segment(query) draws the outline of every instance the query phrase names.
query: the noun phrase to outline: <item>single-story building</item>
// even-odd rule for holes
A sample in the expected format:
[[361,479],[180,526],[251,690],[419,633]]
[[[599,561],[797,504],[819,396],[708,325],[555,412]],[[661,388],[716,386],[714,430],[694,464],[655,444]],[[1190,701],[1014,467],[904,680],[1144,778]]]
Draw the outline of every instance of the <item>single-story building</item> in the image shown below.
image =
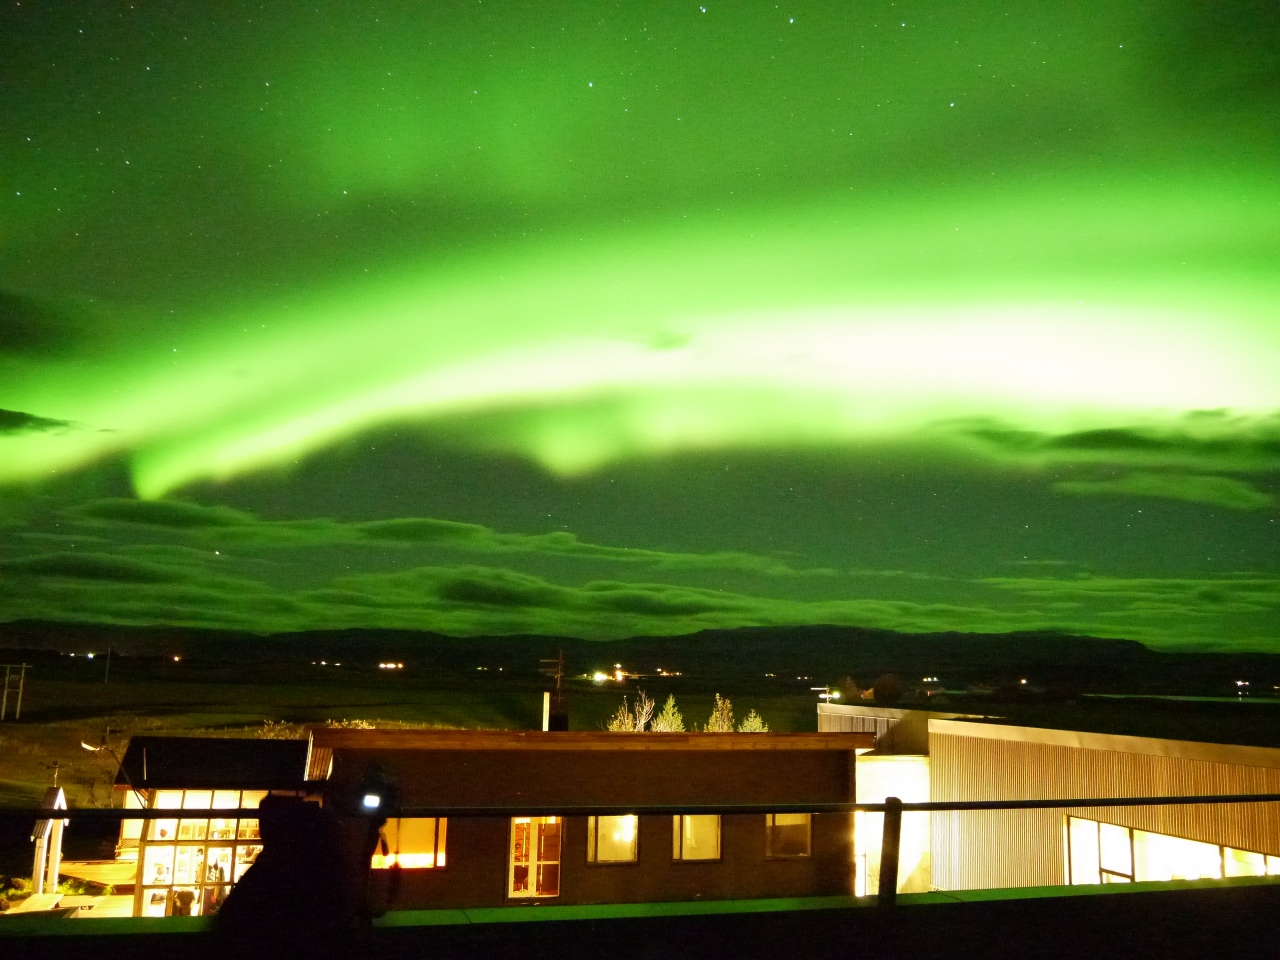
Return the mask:
[[374,870],[374,896],[396,908],[485,906],[546,901],[574,904],[850,894],[854,884],[851,815],[797,813],[722,815],[520,816],[520,805],[543,811],[557,807],[687,806],[850,802],[855,798],[855,758],[874,744],[869,734],[659,734],[427,731],[314,730],[311,777],[350,787],[377,771],[397,782],[404,808],[439,806],[516,808],[513,817],[455,816],[446,821],[392,819],[385,825],[386,853],[375,853],[374,868],[401,867],[393,887],[389,871]]
[[[363,730],[318,727],[307,741],[135,736],[124,757],[115,787],[125,808],[173,810],[173,817],[123,821],[113,862],[63,862],[62,875],[111,880],[130,892],[134,916],[211,915],[262,850],[258,820],[219,816],[217,811],[256,807],[268,793],[302,796],[320,803],[378,776],[397,785],[401,807],[514,807],[513,816],[391,817],[371,862],[371,897],[382,906],[402,909],[548,903],[575,904],[851,894],[855,885],[852,815],[794,813],[584,816],[547,815],[548,808],[822,804],[856,799],[855,757],[875,745],[872,734],[652,734]],[[519,816],[522,804],[540,815]]]
[[[837,704],[818,704],[819,730],[865,729],[879,724],[877,749],[858,758],[858,801],[877,802],[892,794],[907,802],[1143,797],[1280,793],[1280,749],[1007,725],[984,717]],[[904,815],[899,889],[957,890],[1280,875],[1280,803],[1245,803],[1029,810],[910,813]],[[868,863],[861,874],[871,881],[878,875],[880,815],[867,814],[854,837],[858,856]],[[860,895],[876,887],[859,883]]]

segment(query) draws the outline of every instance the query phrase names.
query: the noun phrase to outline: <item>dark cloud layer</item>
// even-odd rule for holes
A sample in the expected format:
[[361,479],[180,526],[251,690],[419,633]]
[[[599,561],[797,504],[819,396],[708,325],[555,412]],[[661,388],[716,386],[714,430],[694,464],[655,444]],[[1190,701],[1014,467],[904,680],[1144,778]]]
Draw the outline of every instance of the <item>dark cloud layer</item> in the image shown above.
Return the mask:
[[72,426],[71,422],[41,417],[20,411],[0,409],[0,434],[59,430]]

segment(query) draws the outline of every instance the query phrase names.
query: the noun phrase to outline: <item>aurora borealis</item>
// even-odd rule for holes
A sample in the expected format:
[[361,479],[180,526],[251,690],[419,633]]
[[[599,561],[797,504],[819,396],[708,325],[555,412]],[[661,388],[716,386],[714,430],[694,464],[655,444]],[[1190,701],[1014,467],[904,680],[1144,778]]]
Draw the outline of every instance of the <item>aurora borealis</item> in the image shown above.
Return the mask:
[[0,44],[0,617],[225,626],[259,631],[382,625],[463,634],[533,632],[604,638],[750,624],[839,623],[917,631],[1055,629],[1174,645],[1280,651],[1280,11],[1266,3],[977,3],[537,5],[473,2],[340,5],[13,4],[4,9]]

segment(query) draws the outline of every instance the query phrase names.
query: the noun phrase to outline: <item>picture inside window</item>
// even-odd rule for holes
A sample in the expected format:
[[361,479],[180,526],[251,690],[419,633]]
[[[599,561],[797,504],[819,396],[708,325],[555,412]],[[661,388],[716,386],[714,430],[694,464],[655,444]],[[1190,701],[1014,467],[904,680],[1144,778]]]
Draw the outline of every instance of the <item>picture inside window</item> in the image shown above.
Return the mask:
[[673,819],[673,859],[685,861],[707,861],[720,859],[720,817],[716,815],[675,815]]
[[371,865],[373,869],[387,869],[396,866],[406,869],[422,869],[443,868],[446,864],[446,842],[447,820],[443,818],[395,818],[387,820],[382,829],[382,836],[373,856]]
[[767,814],[766,819],[766,856],[772,858],[788,858],[807,857],[811,855],[811,814]]
[[637,857],[638,817],[632,815],[588,817],[588,862],[597,863],[616,863],[635,862]]

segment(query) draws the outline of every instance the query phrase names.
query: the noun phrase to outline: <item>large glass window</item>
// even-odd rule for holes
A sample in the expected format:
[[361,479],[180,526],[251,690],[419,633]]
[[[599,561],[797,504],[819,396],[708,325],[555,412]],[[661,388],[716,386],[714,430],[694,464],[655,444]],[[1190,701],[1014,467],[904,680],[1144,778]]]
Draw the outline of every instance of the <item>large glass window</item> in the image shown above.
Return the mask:
[[767,814],[766,819],[766,856],[772,858],[786,858],[807,857],[811,855],[811,814]]
[[1234,876],[1280,875],[1280,858],[1205,842],[1192,840],[1075,817],[1067,817],[1069,881],[1073,885],[1122,882],[1212,879]]
[[422,869],[441,868],[446,865],[446,852],[445,848],[447,820],[443,818],[397,818],[387,820],[382,829],[382,836],[378,847],[372,857],[372,869],[388,869],[397,865],[405,869]]
[[173,810],[176,816],[154,819],[143,829],[141,825],[122,832],[121,847],[130,839],[137,844],[140,861],[139,885],[135,897],[135,915],[150,916],[187,915],[209,915],[215,912],[231,888],[254,862],[261,848],[258,820],[211,816],[219,809],[257,808],[266,791],[158,790],[149,797],[152,809]]
[[708,861],[720,859],[720,815],[675,815],[673,819],[673,859],[684,861]]
[[620,863],[637,861],[638,817],[632,815],[616,816],[588,817],[588,862],[597,863]]
[[533,898],[559,896],[560,856],[563,819],[554,817],[518,817],[512,819],[509,880],[509,897],[514,898]]

